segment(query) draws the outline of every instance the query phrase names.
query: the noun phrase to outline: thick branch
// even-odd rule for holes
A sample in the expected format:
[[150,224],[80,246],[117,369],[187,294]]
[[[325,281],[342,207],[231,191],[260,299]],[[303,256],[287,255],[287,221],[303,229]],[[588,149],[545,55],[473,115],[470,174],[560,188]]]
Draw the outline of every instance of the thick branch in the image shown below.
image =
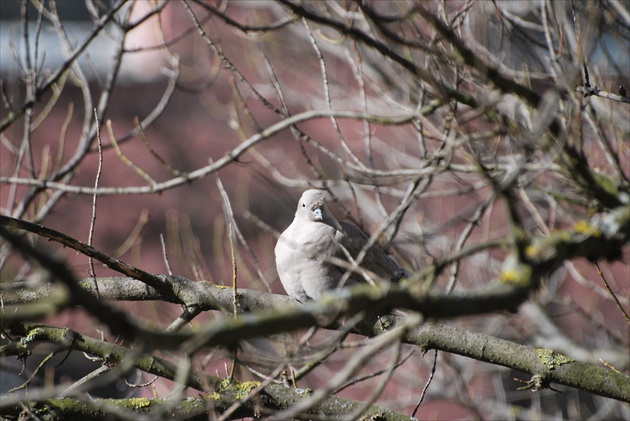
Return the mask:
[[[630,376],[618,374],[606,368],[580,362],[573,362],[550,368],[547,362],[554,359],[538,349],[493,337],[438,323],[427,322],[416,331],[403,338],[406,343],[419,346],[424,350],[435,349],[457,354],[478,360],[511,368],[533,375],[541,376],[546,381],[573,387],[607,397],[630,402]],[[196,340],[205,340],[205,345],[217,345],[238,344],[239,340],[290,330],[297,326],[313,324],[327,325],[331,328],[338,326],[330,314],[331,308],[328,299],[296,307],[286,306],[289,297],[239,288],[237,300],[240,311],[253,312],[235,320],[226,318],[221,329],[218,325],[213,328],[214,335],[209,331],[199,334]],[[116,284],[124,284],[130,300],[146,298],[146,287],[141,283],[126,278],[109,279],[98,284],[102,298],[122,299]],[[233,299],[231,290],[199,282],[205,291],[199,302],[207,310],[217,310],[216,304],[229,308]],[[384,332],[385,328],[381,322],[365,321],[355,328],[354,332],[371,338]],[[340,301],[346,301],[355,294],[361,297],[359,292],[369,296],[371,288],[367,287],[341,292]],[[400,319],[393,316],[390,320],[392,325],[400,324]],[[371,302],[374,307],[383,299],[388,300],[382,297]],[[149,299],[159,299],[159,295],[149,295]],[[190,335],[179,339],[193,339]],[[10,300],[12,296],[5,296],[4,300]],[[204,301],[208,296],[213,299]]]
[[[128,410],[133,413],[161,413],[167,419],[190,419],[207,419],[209,407],[221,413],[237,402],[241,403],[240,409],[233,413],[233,418],[251,417],[262,412],[268,414],[291,407],[311,395],[309,391],[291,388],[276,384],[268,385],[253,396],[248,395],[260,384],[255,382],[241,383],[203,374],[193,371],[186,385],[201,391],[209,392],[204,397],[196,399],[184,399],[175,405],[172,400],[154,399],[127,399],[117,400],[111,399],[80,401],[73,398],[59,399],[38,399],[33,397],[33,391],[28,394],[16,394],[4,398],[0,404],[0,414],[5,416],[17,414],[22,410],[24,401],[41,401],[33,408],[42,408],[57,413],[65,419],[85,419],[86,414],[90,414],[90,419],[98,419],[110,415],[113,408],[124,413]],[[43,341],[54,343],[67,349],[85,352],[105,359],[110,363],[120,362],[130,357],[134,358],[134,366],[142,371],[175,381],[177,380],[178,366],[170,361],[147,354],[135,356],[133,351],[118,345],[98,340],[71,330],[30,323],[12,323],[9,327],[12,333],[23,336],[25,340],[21,341],[22,349],[11,346],[0,347],[0,356],[21,355],[29,348]],[[363,407],[363,403],[333,396],[329,396],[311,407],[307,413],[330,417],[349,414]],[[371,404],[363,416],[386,420],[408,420],[412,418]]]

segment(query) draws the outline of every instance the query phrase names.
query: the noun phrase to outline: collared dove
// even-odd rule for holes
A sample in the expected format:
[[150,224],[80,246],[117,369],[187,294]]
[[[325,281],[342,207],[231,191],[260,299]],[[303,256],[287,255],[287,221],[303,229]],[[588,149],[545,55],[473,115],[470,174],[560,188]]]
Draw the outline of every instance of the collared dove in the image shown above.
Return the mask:
[[[304,192],[300,198],[293,222],[280,236],[274,249],[277,271],[281,282],[288,295],[301,302],[318,298],[327,291],[337,287],[346,270],[334,265],[330,261],[331,257],[347,260],[347,253],[354,258],[359,254],[369,239],[359,228],[348,222],[338,221],[330,215],[326,205],[327,194],[323,191],[312,189]],[[403,277],[408,276],[406,271],[390,258],[381,247],[375,244],[367,253],[359,266],[387,280],[396,281]],[[353,284],[364,279],[354,273],[345,284]]]

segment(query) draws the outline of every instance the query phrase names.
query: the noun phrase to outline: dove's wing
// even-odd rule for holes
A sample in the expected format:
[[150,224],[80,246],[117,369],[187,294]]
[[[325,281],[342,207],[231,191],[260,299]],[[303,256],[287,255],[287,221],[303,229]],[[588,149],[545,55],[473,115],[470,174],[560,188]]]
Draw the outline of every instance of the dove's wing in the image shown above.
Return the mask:
[[[370,271],[387,280],[396,281],[408,274],[384,251],[380,245],[374,244],[368,251],[360,266]],[[353,224],[345,221],[340,221],[339,224],[342,230],[340,238],[340,242],[348,251],[354,259],[358,255],[368,242],[369,238],[362,230]]]

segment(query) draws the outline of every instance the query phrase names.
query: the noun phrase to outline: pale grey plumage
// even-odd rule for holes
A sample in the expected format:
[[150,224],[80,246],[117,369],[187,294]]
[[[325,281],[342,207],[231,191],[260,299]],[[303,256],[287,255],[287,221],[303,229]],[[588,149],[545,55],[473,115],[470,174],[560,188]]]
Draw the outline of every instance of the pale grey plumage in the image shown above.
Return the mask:
[[[332,257],[347,260],[344,248],[355,259],[370,238],[357,227],[344,221],[337,221],[330,215],[326,205],[327,194],[321,190],[306,190],[300,199],[293,222],[280,236],[275,248],[276,266],[282,284],[289,296],[303,302],[309,299],[317,299],[325,292],[337,287],[345,271],[328,260]],[[379,245],[373,245],[359,266],[385,279],[395,281],[407,275],[406,271],[398,266],[384,251]],[[354,274],[345,285],[360,282],[363,278]]]

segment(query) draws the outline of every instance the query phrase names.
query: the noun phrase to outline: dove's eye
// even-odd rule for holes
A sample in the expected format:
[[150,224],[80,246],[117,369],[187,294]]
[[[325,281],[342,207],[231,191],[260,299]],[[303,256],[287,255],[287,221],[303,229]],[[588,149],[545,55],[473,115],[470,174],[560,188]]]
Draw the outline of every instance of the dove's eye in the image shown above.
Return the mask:
[[305,203],[302,203],[302,206],[303,208],[306,207]]

